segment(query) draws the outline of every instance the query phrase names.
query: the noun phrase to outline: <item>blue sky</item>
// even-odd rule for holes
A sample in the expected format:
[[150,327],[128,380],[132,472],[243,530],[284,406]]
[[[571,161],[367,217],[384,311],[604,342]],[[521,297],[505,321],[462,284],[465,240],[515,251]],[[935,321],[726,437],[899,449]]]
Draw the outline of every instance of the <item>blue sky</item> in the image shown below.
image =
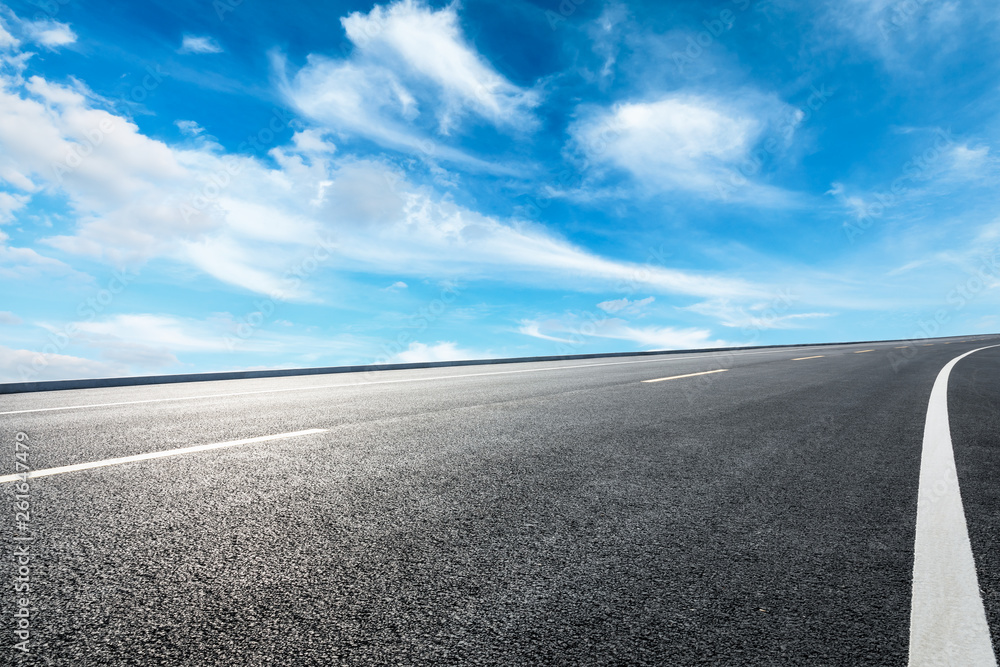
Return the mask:
[[619,2],[589,0],[426,3],[198,1],[103,4],[82,0],[0,3],[0,380],[13,381],[236,369],[877,339],[997,332],[1000,259],[997,140],[1000,136],[1000,16],[991,0]]

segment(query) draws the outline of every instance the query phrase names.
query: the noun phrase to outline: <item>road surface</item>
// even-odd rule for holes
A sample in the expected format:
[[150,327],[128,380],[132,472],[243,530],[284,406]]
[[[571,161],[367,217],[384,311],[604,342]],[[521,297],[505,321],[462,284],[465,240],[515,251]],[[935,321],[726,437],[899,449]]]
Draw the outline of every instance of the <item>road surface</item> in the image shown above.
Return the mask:
[[[981,603],[994,651],[1000,639],[1000,351],[1000,337],[972,336],[913,344],[885,343],[516,364],[46,392],[0,396],[4,475],[16,473],[16,457],[42,477],[3,482],[5,549],[0,579],[31,584],[23,594],[7,583],[1,597],[4,660],[21,665],[270,665],[403,664],[898,665],[931,663],[910,652],[916,529],[925,424],[933,384],[949,360],[987,346],[955,364],[947,384],[948,421]],[[19,608],[27,602],[27,654],[15,648]]]

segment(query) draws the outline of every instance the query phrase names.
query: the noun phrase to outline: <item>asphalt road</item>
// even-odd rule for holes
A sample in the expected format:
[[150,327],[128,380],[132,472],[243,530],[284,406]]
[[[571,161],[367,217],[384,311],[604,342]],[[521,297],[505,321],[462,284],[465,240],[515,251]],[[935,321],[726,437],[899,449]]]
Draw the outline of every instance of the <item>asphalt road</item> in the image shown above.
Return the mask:
[[[19,665],[436,665],[441,664],[906,665],[921,443],[931,387],[943,365],[963,352],[1000,342],[1000,337],[968,337],[898,350],[898,343],[518,364],[33,393],[0,396],[1,474],[14,473],[17,433],[33,470],[313,429],[323,432],[76,471],[29,480],[30,519],[15,522],[15,483],[0,484],[4,497],[2,582],[18,577],[14,536],[30,534],[29,653],[4,648],[0,660]],[[955,457],[982,596],[996,651],[1000,628],[1000,347],[977,352],[954,367],[948,392]],[[0,600],[2,644],[14,645],[19,597],[6,582]],[[653,382],[648,380],[724,369],[717,373]]]

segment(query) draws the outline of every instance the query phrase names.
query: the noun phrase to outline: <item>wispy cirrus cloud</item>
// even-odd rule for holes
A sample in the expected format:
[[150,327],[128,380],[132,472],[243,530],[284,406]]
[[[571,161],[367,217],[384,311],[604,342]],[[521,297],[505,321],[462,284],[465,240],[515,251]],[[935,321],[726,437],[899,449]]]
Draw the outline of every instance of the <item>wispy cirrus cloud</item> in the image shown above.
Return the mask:
[[606,301],[597,304],[597,307],[608,313],[615,314],[627,314],[634,315],[638,314],[647,306],[651,304],[655,301],[655,297],[648,297],[643,299],[631,300],[624,298]]
[[518,332],[527,336],[558,343],[558,352],[563,353],[578,351],[582,347],[602,341],[618,341],[627,342],[645,350],[687,349],[730,346],[729,342],[713,337],[711,330],[703,328],[654,325],[636,326],[619,317],[588,318],[570,315],[565,317],[540,320],[526,320],[521,322]]
[[784,306],[776,310],[774,302],[760,302],[743,304],[735,303],[729,299],[723,298],[697,303],[683,309],[712,318],[724,327],[758,330],[781,329],[794,329],[814,327],[822,320],[835,314],[827,312],[788,312],[791,303],[779,302]]
[[129,374],[127,365],[119,363],[102,361],[71,355],[12,348],[0,344],[0,381],[9,382],[54,380],[106,377],[117,377]]

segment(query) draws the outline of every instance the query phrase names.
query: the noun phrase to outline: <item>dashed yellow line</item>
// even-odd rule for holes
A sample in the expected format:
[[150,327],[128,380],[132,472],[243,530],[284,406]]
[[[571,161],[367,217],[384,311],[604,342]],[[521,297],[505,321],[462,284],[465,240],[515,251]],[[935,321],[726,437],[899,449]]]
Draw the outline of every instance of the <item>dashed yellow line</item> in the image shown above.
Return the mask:
[[853,353],[857,354],[869,352],[873,352],[874,351],[873,349],[869,349],[869,350],[856,351]]
[[796,361],[813,359],[820,358],[824,357],[826,355],[816,355],[818,356],[814,356],[799,358],[792,359],[792,361]]

